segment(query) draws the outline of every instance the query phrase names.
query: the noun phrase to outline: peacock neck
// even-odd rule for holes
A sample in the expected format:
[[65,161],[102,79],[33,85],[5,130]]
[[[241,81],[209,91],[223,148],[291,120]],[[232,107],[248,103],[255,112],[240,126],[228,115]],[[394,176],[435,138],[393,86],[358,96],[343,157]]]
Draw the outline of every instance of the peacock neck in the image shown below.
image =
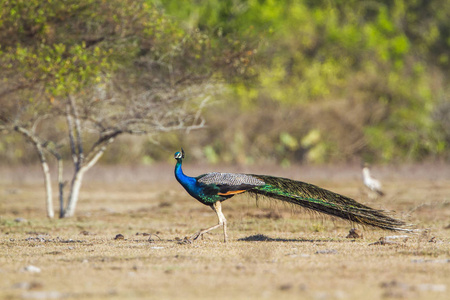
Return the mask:
[[186,187],[189,185],[195,184],[195,178],[190,177],[184,174],[182,168],[182,160],[180,159],[178,159],[175,168],[175,176],[179,183]]

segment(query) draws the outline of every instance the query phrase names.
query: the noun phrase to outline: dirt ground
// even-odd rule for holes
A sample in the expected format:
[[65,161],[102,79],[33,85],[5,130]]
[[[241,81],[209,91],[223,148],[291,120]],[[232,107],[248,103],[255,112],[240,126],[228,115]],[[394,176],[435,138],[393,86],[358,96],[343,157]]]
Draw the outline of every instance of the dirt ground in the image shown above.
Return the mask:
[[[346,238],[352,224],[268,201],[258,201],[241,194],[223,203],[223,211],[228,221],[229,243],[223,243],[222,231],[218,229],[192,244],[182,244],[180,240],[200,229],[217,223],[215,213],[189,196],[173,178],[173,166],[164,164],[146,167],[94,167],[83,184],[75,218],[50,220],[45,217],[44,192],[39,168],[0,168],[0,299],[281,299],[449,299],[450,289],[450,166],[445,164],[382,167],[374,168],[373,173],[383,182],[386,196],[379,198],[370,197],[362,186],[359,168],[355,166],[293,167],[288,169],[268,168],[247,168],[185,165],[185,172],[193,176],[212,170],[271,174],[310,182],[343,194],[376,208],[394,210],[397,216],[416,224],[418,228],[428,230],[415,234],[406,234],[359,227],[364,238]],[[114,239],[120,233],[124,238]],[[378,241],[384,236],[385,243]]]

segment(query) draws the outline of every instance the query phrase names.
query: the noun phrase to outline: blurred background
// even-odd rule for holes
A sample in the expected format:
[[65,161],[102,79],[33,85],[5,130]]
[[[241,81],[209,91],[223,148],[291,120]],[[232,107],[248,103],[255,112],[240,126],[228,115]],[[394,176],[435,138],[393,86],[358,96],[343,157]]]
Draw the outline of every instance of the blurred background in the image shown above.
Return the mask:
[[[180,93],[178,82],[184,82],[182,92],[194,87],[202,89],[191,97],[193,121],[203,120],[198,129],[154,130],[145,135],[123,134],[108,149],[99,162],[105,164],[150,164],[161,161],[172,161],[174,152],[183,146],[192,162],[248,165],[268,163],[287,167],[292,164],[371,163],[410,163],[428,161],[448,161],[450,157],[450,21],[450,2],[441,0],[388,1],[228,0],[182,1],[178,0],[116,1],[2,1],[0,28],[1,79],[0,98],[3,126],[0,137],[0,163],[4,165],[36,164],[39,160],[33,145],[12,129],[17,122],[30,125],[44,140],[63,141],[66,123],[64,119],[53,118],[36,123],[37,116],[47,115],[48,105],[53,109],[69,94],[82,98],[106,90],[98,88],[111,83],[130,87],[126,94],[154,88],[163,81],[163,91]],[[68,143],[61,142],[60,151],[65,159],[71,158]],[[96,135],[87,129],[83,131],[88,142]]]

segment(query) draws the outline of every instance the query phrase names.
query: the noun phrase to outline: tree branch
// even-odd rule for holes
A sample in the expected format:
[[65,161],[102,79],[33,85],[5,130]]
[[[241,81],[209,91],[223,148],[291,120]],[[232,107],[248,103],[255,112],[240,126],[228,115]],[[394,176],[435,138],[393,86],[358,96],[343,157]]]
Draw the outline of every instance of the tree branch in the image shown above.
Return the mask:
[[81,135],[81,129],[80,118],[77,109],[76,104],[72,96],[70,94],[68,97],[70,106],[75,120],[75,124],[74,130],[75,128],[76,145],[78,149],[78,159],[80,164],[83,164],[84,155],[82,142]]
[[70,147],[72,156],[73,164],[74,162],[75,169],[79,169],[79,161],[76,146],[75,148],[74,133],[74,127],[72,117],[70,111],[70,106],[68,103],[66,106],[66,118],[68,126],[68,130]]

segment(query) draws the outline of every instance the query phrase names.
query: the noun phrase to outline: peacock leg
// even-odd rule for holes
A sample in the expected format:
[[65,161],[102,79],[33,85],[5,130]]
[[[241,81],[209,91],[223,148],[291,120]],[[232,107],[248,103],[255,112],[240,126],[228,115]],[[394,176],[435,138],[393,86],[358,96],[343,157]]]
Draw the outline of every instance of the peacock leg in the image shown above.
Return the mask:
[[192,236],[191,236],[190,240],[195,240],[200,236],[204,234],[221,226],[223,226],[224,238],[224,242],[227,242],[227,235],[226,224],[227,222],[225,217],[222,212],[221,205],[221,203],[222,202],[218,201],[211,205],[211,207],[216,213],[218,217],[219,221],[219,223],[206,229],[201,230]]
[[221,203],[222,202],[218,201],[214,203],[213,207],[219,219],[219,226],[222,225],[223,227],[224,238],[224,242],[226,243],[228,239],[227,234],[227,221],[223,213],[222,212]]

